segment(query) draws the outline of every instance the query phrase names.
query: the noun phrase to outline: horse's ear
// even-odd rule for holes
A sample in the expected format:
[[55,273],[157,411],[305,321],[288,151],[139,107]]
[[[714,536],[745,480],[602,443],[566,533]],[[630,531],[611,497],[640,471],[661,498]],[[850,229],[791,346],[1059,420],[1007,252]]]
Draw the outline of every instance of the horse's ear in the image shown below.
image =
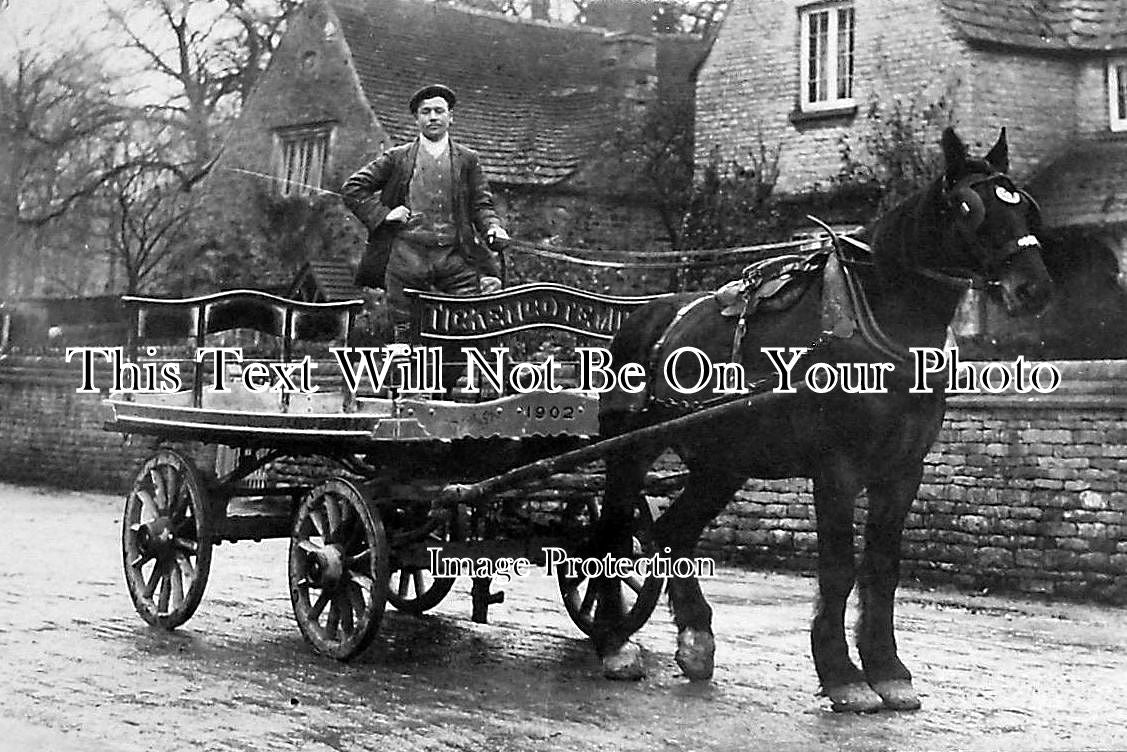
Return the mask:
[[1008,146],[1006,136],[1006,128],[1002,127],[997,141],[990,151],[986,156],[986,161],[990,163],[997,171],[1005,173],[1009,171],[1009,167]]
[[947,185],[953,185],[963,175],[968,157],[967,148],[955,132],[953,127],[944,128],[941,138],[941,144],[945,160]]

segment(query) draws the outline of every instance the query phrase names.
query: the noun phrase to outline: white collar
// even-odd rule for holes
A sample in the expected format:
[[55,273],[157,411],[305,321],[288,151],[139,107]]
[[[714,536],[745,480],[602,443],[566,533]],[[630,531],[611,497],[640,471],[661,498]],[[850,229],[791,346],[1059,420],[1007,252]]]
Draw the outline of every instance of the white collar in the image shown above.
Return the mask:
[[423,149],[432,157],[439,157],[446,152],[449,146],[449,134],[447,134],[439,141],[435,142],[420,135],[419,140]]

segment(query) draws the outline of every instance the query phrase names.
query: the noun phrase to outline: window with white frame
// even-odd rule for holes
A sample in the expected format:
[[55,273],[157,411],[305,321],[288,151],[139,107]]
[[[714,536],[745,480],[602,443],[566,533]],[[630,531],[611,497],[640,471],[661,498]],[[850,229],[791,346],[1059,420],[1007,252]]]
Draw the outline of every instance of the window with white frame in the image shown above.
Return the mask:
[[1111,131],[1127,131],[1127,58],[1116,58],[1108,61],[1109,109],[1109,122]]
[[814,5],[800,9],[800,73],[801,83],[800,106],[805,113],[839,109],[853,106],[855,35],[854,8],[852,2]]
[[317,193],[321,189],[323,176],[327,160],[332,127],[325,125],[305,127],[284,129],[276,132],[277,158],[277,187],[280,194],[286,196],[301,196]]

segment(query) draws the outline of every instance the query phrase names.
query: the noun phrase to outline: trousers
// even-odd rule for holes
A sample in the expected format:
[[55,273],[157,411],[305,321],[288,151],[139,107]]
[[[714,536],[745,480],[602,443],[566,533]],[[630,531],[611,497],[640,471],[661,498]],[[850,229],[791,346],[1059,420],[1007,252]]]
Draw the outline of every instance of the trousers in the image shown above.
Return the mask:
[[431,246],[417,243],[406,239],[396,238],[392,242],[385,278],[385,289],[396,340],[402,342],[410,324],[410,306],[404,288],[412,288],[458,295],[473,295],[480,292],[479,274],[453,246]]

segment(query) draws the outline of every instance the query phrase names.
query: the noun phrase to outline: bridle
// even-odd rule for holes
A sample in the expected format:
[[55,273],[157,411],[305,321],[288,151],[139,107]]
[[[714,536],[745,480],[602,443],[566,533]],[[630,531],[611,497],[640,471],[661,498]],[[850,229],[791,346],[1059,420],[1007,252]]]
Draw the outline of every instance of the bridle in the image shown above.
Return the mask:
[[[849,315],[838,316],[845,325],[844,338],[848,339],[856,332],[866,345],[890,361],[903,362],[908,359],[909,350],[885,333],[870,308],[865,290],[854,272],[854,267],[877,267],[873,251],[869,244],[848,235],[840,235],[815,217],[809,216],[829,233],[834,250],[834,256],[841,266],[846,296],[849,300]],[[1011,191],[998,181],[1004,180],[1012,187],[1012,182],[1004,173],[994,171],[987,173],[973,173],[943,189],[941,195],[945,203],[944,216],[948,218],[955,212],[966,255],[972,255],[975,248],[983,252],[980,256],[989,257],[987,250],[977,236],[977,231],[985,220],[985,205],[974,187],[989,183],[997,183],[996,192],[1000,200],[1013,204],[1028,201],[1033,213],[1031,227],[1039,226],[1040,207],[1032,196],[1018,187]],[[900,256],[910,273],[964,290],[971,289],[983,290],[1002,285],[994,274],[994,270],[1003,268],[1013,257],[1032,247],[1041,247],[1035,235],[1028,234],[1007,242],[1004,255],[990,264],[990,269],[958,267],[936,268],[921,265],[909,248],[912,238],[906,236],[902,239]]]
[[[1035,229],[1040,226],[1041,211],[1038,202],[1024,189],[1014,187],[1012,191],[1000,182],[1004,181],[1013,187],[1012,180],[1003,172],[993,171],[988,173],[973,173],[962,178],[949,187],[944,185],[942,197],[946,206],[946,216],[954,220],[964,244],[964,252],[976,250],[980,252],[975,258],[989,257],[989,250],[978,237],[978,230],[985,220],[986,209],[981,197],[975,188],[984,184],[995,184],[995,192],[1002,201],[1016,205],[1024,201],[1032,208],[1033,216],[1030,226]],[[1039,248],[1040,244],[1034,232],[1007,241],[1001,258],[992,261],[989,268],[983,270],[963,267],[945,268],[933,268],[914,263],[908,269],[921,276],[964,289],[983,290],[1001,285],[995,270],[1005,267],[1010,260],[1030,248]],[[905,239],[902,257],[913,258],[906,254],[908,241]]]
[[[1012,191],[998,182],[1004,180],[1012,186],[1012,182],[1004,172],[971,173],[948,187],[945,178],[940,179],[943,183],[941,197],[945,205],[943,216],[955,222],[964,245],[962,252],[978,261],[979,257],[989,255],[989,250],[978,237],[977,231],[985,220],[985,206],[975,187],[988,183],[998,183],[995,190],[1014,197],[1009,203],[1028,202],[1033,212],[1032,228],[1040,227],[1041,209],[1034,197],[1023,189],[1014,187]],[[1014,257],[1032,247],[1041,247],[1037,237],[1032,232],[1007,242],[1003,257],[991,263],[991,269],[964,267],[931,267],[920,264],[909,248],[912,238],[902,238],[900,258],[906,260],[905,269],[913,274],[964,290],[984,290],[1001,285],[994,271],[1003,267]],[[864,253],[866,258],[859,258],[841,254],[842,263],[851,266],[876,267],[869,245],[846,236],[842,236],[849,246]],[[981,252],[978,257],[973,254],[974,249]]]

